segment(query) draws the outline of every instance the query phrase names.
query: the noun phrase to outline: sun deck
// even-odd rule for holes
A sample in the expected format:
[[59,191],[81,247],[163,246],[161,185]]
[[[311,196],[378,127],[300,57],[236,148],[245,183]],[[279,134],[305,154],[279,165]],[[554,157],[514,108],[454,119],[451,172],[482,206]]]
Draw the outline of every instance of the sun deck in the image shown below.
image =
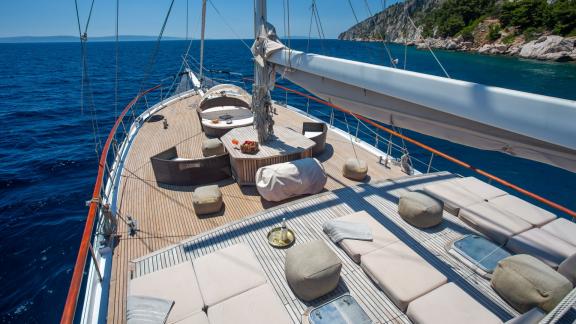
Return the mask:
[[[150,120],[144,123],[134,140],[124,163],[120,182],[117,191],[117,207],[119,215],[123,218],[130,216],[137,220],[139,231],[130,237],[127,225],[120,219],[118,227],[118,237],[114,251],[107,319],[111,323],[124,323],[125,317],[126,291],[130,273],[136,268],[136,273],[144,273],[142,269],[149,271],[177,262],[176,253],[171,261],[158,259],[158,266],[150,263],[150,268],[142,268],[141,263],[134,269],[129,261],[179,243],[191,237],[227,225],[237,227],[243,223],[233,223],[278,205],[261,199],[254,187],[241,187],[231,179],[219,182],[225,207],[219,214],[200,218],[196,216],[192,207],[192,193],[195,187],[181,187],[160,185],[156,182],[150,161],[151,157],[173,146],[177,147],[180,156],[189,158],[202,157],[201,146],[204,135],[195,109],[200,99],[197,95],[177,101],[160,110],[156,115],[161,115],[167,120],[168,128],[164,128],[163,122]],[[345,160],[352,155],[351,140],[329,129],[326,150],[318,158],[322,163],[328,176],[328,181],[325,187],[327,191],[339,190],[340,195],[359,183],[343,177],[341,170]],[[364,182],[377,182],[406,175],[396,166],[386,167],[380,163],[378,155],[356,146],[357,155],[369,164],[369,176]],[[303,121],[308,121],[307,116],[277,105],[276,124],[301,132]],[[379,318],[393,318],[400,315],[386,307],[381,310],[388,313],[375,317]],[[383,302],[381,293],[377,296],[377,289],[364,280],[362,287],[373,290],[375,298]],[[268,256],[270,262],[281,260],[281,252],[273,251]],[[200,251],[191,251],[185,258],[191,258]],[[211,247],[206,246],[204,250],[223,245],[220,241]],[[309,229],[311,237],[317,236],[313,229]],[[263,238],[263,234],[259,232],[253,236]],[[234,233],[230,226],[227,236]],[[310,205],[307,209],[311,212],[314,208]],[[356,268],[348,270],[353,272],[360,269]],[[304,235],[298,239],[307,240]],[[279,213],[277,209],[269,213]],[[347,196],[341,196],[346,202]],[[257,230],[265,231],[267,227]],[[368,295],[373,294],[367,290]]]
[[[425,177],[412,177],[406,181],[398,182],[388,181],[343,188],[309,197],[267,210],[249,218],[226,225],[133,261],[133,277],[141,276],[188,260],[192,260],[201,256],[240,242],[248,244],[252,249],[294,322],[300,324],[301,316],[309,306],[317,306],[337,296],[348,293],[354,297],[375,323],[410,323],[409,319],[392,302],[368,277],[358,264],[354,263],[346,253],[330,241],[322,231],[322,223],[329,219],[349,214],[358,211],[366,211],[397,236],[437,269],[499,317],[505,320],[518,314],[490,288],[490,282],[477,274],[465,265],[448,254],[446,247],[451,241],[466,234],[476,233],[459,219],[445,211],[443,224],[428,230],[421,230],[407,224],[398,214],[397,202],[399,195],[408,190],[420,187],[432,180]],[[288,286],[284,273],[284,263],[286,250],[271,248],[266,239],[266,235],[269,230],[280,223],[286,217],[288,226],[296,232],[296,245],[318,239],[324,240],[343,262],[340,282],[336,290],[312,303],[305,303],[296,297]],[[451,175],[442,173],[435,181]]]

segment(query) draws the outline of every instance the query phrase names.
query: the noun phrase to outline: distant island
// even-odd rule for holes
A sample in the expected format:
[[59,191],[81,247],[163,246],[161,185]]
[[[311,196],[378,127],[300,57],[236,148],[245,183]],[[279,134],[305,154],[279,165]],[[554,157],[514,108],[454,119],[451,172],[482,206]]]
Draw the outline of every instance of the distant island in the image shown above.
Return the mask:
[[407,0],[396,4],[357,24],[339,35],[340,40],[369,41],[386,41],[405,44],[423,49],[427,47],[461,51],[473,51],[484,54],[501,54],[543,60],[562,61],[576,61],[576,0]]
[[[16,36],[14,37],[0,37],[0,43],[58,43],[75,42],[79,42],[79,36]],[[158,36],[124,35],[118,37],[120,41],[156,41]],[[89,41],[98,42],[108,42],[115,41],[115,36],[98,36],[96,37],[89,37]],[[161,39],[166,40],[184,40],[184,38],[166,36]]]

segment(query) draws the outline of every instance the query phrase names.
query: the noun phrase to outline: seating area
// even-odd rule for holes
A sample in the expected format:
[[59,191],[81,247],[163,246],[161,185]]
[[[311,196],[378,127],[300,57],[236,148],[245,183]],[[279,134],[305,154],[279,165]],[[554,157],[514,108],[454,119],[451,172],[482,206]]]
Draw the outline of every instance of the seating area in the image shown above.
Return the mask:
[[558,218],[552,213],[517,197],[509,194],[498,188],[472,177],[461,178],[438,181],[423,187],[424,192],[444,202],[445,209],[456,215],[465,222],[497,243],[514,253],[532,255],[556,269],[565,260],[572,255],[576,254],[576,238],[572,233],[576,233],[576,223],[562,218]]
[[238,86],[227,84],[222,84],[212,88],[205,93],[197,108],[197,113],[200,119],[201,124],[205,134],[210,137],[218,138],[227,133],[230,129],[252,125],[254,119],[250,104],[252,99],[247,92]]
[[249,247],[244,244],[237,244],[198,258],[192,261],[186,261],[174,266],[133,279],[129,283],[129,299],[134,296],[160,298],[173,302],[173,306],[169,312],[166,323],[212,324],[225,323],[292,323],[290,318],[267,278],[260,264]]
[[160,184],[182,186],[187,186],[210,183],[225,179],[231,177],[230,165],[230,161],[227,153],[201,158],[185,158],[179,157],[176,147],[172,147],[150,158],[150,160],[156,181]]
[[[336,219],[342,221],[367,224],[370,228],[374,236],[372,241],[365,241],[345,239],[339,242],[339,246],[355,261],[359,263],[364,272],[380,287],[399,309],[406,313],[414,321],[418,323],[460,323],[465,319],[470,323],[502,323],[499,319],[475,301],[457,286],[452,283],[448,283],[447,277],[439,271],[404,242],[364,211],[351,214]],[[443,308],[442,314],[427,315],[434,307]],[[449,309],[445,305],[452,305]]]
[[[454,274],[436,263],[461,262],[443,254],[449,240],[459,237],[470,229],[481,233],[500,246],[514,253],[530,255],[556,277],[566,278],[572,287],[576,273],[573,269],[576,257],[576,224],[509,194],[494,186],[473,177],[461,178],[446,172],[406,177],[370,187],[367,158],[338,159],[337,173],[344,178],[368,184],[345,188],[334,196],[324,190],[329,177],[322,162],[302,155],[292,162],[261,165],[248,171],[256,177],[256,190],[263,201],[281,202],[304,195],[315,195],[307,206],[296,200],[297,208],[287,211],[292,202],[253,217],[270,217],[263,223],[252,223],[248,220],[230,224],[222,238],[208,231],[204,242],[189,248],[186,242],[168,250],[179,264],[150,268],[129,282],[129,296],[136,297],[130,305],[158,304],[158,309],[172,304],[166,323],[228,323],[233,322],[266,323],[272,322],[291,323],[302,313],[302,305],[317,306],[345,293],[358,297],[359,291],[375,289],[384,294],[377,303],[393,305],[393,310],[366,309],[371,317],[379,316],[399,322],[432,323],[501,323],[505,313],[517,315],[505,305],[499,313],[476,297],[482,294],[494,294],[519,311],[518,305],[507,294],[511,290],[492,288],[483,281],[478,284],[480,292],[471,292],[468,284],[454,279]],[[202,158],[189,159],[178,156],[177,148],[173,147],[150,158],[156,181],[160,184],[184,186],[199,185],[185,203],[197,218],[217,222],[225,212],[223,196],[227,189],[216,183],[233,175],[229,153],[233,148],[224,145],[221,133],[210,133],[203,122],[204,135],[211,137],[202,141]],[[295,245],[282,251],[261,245],[270,226],[276,226],[280,216],[297,217],[304,212],[315,215],[312,221],[298,220]],[[339,221],[367,225],[372,240],[344,239],[333,245],[317,232],[324,220],[333,217]],[[210,90],[198,109],[198,116],[208,122],[209,114],[229,104],[241,104],[232,92]],[[302,122],[302,135],[316,143],[306,149],[314,155],[321,154],[325,147],[328,130],[325,123]],[[229,245],[244,231],[254,231],[244,243]],[[528,303],[529,307],[520,309],[531,312],[548,306]],[[472,276],[473,271],[458,269],[458,276]],[[382,221],[382,217],[397,217],[391,225]],[[362,300],[360,304],[367,309],[371,301]],[[269,264],[282,262],[282,270]],[[384,196],[387,202],[378,204],[377,200]],[[142,296],[161,300],[140,300]],[[437,249],[433,255],[427,254],[429,249]],[[377,169],[370,163],[372,176]],[[176,255],[184,253],[189,261]],[[406,235],[416,239],[415,245]],[[350,273],[358,270],[362,275]]]
[[320,154],[324,151],[326,144],[327,133],[328,129],[328,124],[321,122],[304,122],[302,129],[302,134],[308,138],[314,141],[316,144],[313,149],[313,155],[315,156]]
[[[250,245],[246,249],[258,254],[258,260],[248,257],[249,253],[233,249],[236,245],[192,258],[192,264],[201,294],[207,321],[211,323],[224,322],[239,318],[245,321],[258,323],[258,319],[248,320],[249,316],[263,311],[260,306],[264,304],[269,316],[281,318],[288,316],[288,322],[299,322],[295,319],[304,313],[301,309],[295,316],[284,313],[291,301],[284,298],[290,295],[307,305],[320,305],[344,293],[343,287],[349,287],[357,299],[358,292],[349,278],[352,274],[347,258],[371,281],[360,284],[367,289],[369,284],[377,287],[396,308],[407,317],[400,322],[429,323],[502,323],[502,313],[495,312],[493,306],[488,307],[467,283],[455,279],[454,274],[439,266],[436,262],[446,262],[446,255],[442,256],[440,261],[432,261],[438,254],[426,255],[429,244],[426,240],[422,244],[426,248],[417,248],[400,233],[389,227],[369,211],[347,212],[333,219],[344,222],[366,224],[372,235],[372,240],[343,239],[335,245],[326,242],[327,238],[323,234],[324,242],[312,233],[313,241],[305,233],[322,224],[320,220],[298,221],[292,225],[297,237],[297,244],[285,250],[275,250],[268,246],[264,238],[266,231],[274,222],[266,221],[267,226],[240,238]],[[557,287],[558,293],[553,297],[530,301],[535,294],[525,289],[519,292],[505,286],[514,280],[506,279],[514,272],[498,270],[494,276],[491,289],[519,311],[542,317],[542,310],[547,311],[573,287],[569,279],[537,259],[531,256],[540,278],[531,282],[545,286],[535,286],[535,290],[545,290]],[[219,242],[219,237],[239,231],[242,226],[252,229],[260,225],[259,217],[276,217],[292,213],[303,208],[312,208],[311,213],[321,215],[313,211],[319,200],[327,200],[321,196],[310,201],[306,200],[256,217],[244,225],[230,225],[234,227],[207,234],[210,241]],[[199,242],[192,241],[177,248],[191,253],[205,246],[200,236]],[[394,222],[406,222],[404,230],[409,230],[411,236],[421,230],[410,224],[398,213]],[[515,262],[517,255],[501,261],[501,268],[510,268],[509,264]],[[445,223],[455,221],[445,214],[437,225],[440,229],[445,228]],[[384,187],[376,187],[368,195],[385,191]],[[410,190],[398,194],[399,198],[410,196]],[[369,307],[364,300],[361,304],[363,309],[370,311]],[[513,298],[525,300],[520,307]],[[354,196],[350,196],[348,202],[355,206]],[[186,316],[203,317],[195,312]],[[548,229],[565,225],[559,222]],[[439,244],[439,251],[445,249],[445,244]],[[234,268],[239,264],[245,269],[241,270]],[[423,204],[421,210],[427,210],[427,204]],[[134,279],[145,278],[154,272]],[[231,253],[221,252],[231,248]],[[221,246],[228,246],[225,239]],[[460,274],[470,276],[469,271]]]

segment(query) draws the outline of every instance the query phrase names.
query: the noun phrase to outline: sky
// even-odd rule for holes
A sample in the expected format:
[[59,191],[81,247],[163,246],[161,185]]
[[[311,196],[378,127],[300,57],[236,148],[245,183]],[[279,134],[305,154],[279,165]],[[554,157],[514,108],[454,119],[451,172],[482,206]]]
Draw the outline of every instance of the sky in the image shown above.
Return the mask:
[[[2,0],[0,4],[0,37],[25,36],[63,36],[78,35],[78,28],[74,0]],[[207,11],[206,38],[214,39],[253,38],[253,0],[208,0]],[[140,35],[157,36],[172,0],[120,0],[119,35]],[[290,36],[307,36],[310,24],[312,0],[268,0],[268,20],[274,24],[280,36],[285,36],[289,28],[284,28],[285,3],[289,1],[290,27]],[[341,33],[356,23],[348,0],[316,0],[318,10],[326,38],[335,38]],[[188,14],[189,35],[194,38],[200,38],[200,16],[201,0],[174,0],[174,5],[164,36],[186,37],[186,8],[188,4]],[[95,0],[94,7],[88,30],[88,36],[108,36],[115,35],[115,22],[116,0]],[[350,0],[358,19],[362,20],[381,10],[383,5],[389,5],[400,0]],[[77,0],[82,24],[85,25],[92,0]],[[318,37],[315,26],[312,35]]]

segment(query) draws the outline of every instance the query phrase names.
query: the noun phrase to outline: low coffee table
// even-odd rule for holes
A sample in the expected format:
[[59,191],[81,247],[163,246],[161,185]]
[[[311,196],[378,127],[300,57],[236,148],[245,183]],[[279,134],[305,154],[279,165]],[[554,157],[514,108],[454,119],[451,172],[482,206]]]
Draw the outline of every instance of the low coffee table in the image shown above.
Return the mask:
[[308,322],[311,324],[346,324],[350,323],[361,324],[367,324],[372,323],[371,319],[351,295],[342,295],[312,310],[308,316]]
[[274,134],[270,140],[266,143],[259,143],[259,151],[254,154],[250,154],[242,153],[232,141],[236,139],[240,144],[247,140],[252,141],[257,141],[258,137],[257,131],[251,126],[232,129],[220,138],[226,148],[230,156],[231,168],[234,176],[238,184],[243,185],[255,185],[255,176],[258,168],[274,164],[296,160],[312,156],[312,149],[316,143],[303,135],[293,130],[279,126],[274,126]]

